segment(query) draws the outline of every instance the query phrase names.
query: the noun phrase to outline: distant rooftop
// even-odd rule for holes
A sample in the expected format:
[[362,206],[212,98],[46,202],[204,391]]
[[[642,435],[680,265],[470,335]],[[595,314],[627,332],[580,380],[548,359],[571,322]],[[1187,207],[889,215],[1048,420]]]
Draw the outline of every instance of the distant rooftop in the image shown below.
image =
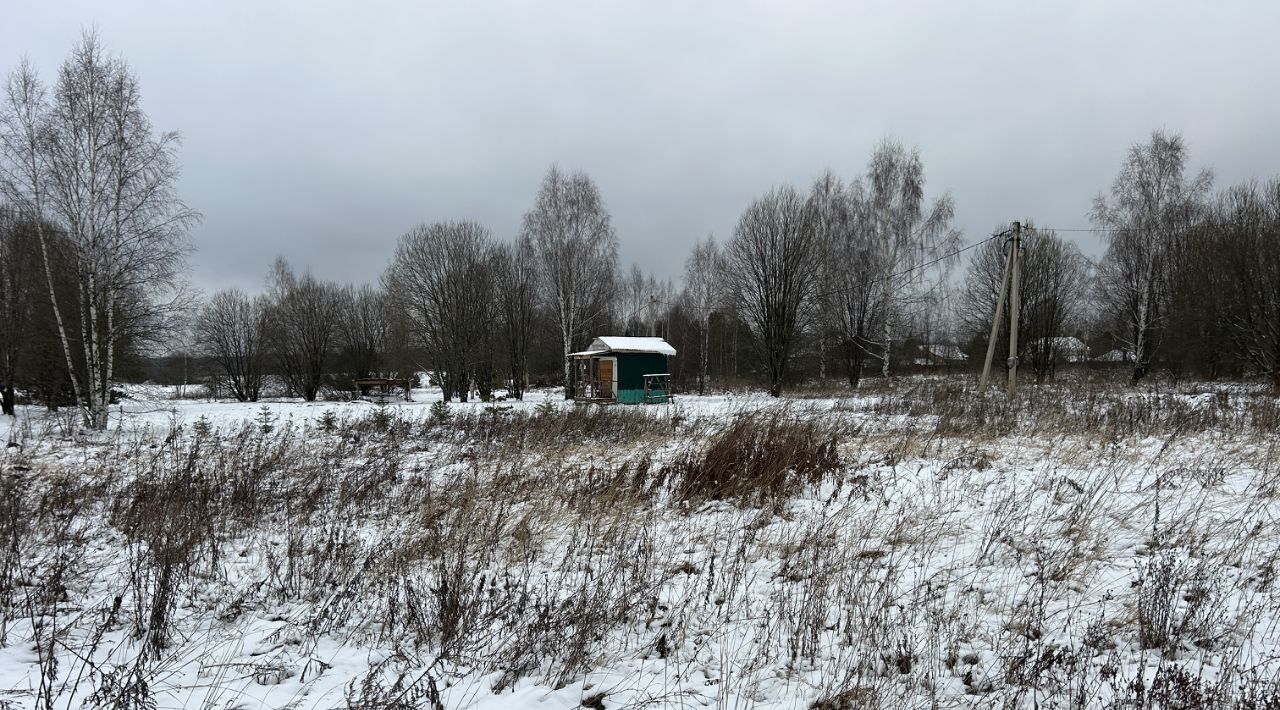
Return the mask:
[[669,356],[676,356],[677,350],[662,338],[658,337],[606,336],[602,336],[595,339],[587,350],[570,354],[577,356],[584,356],[604,354],[610,352],[653,353]]

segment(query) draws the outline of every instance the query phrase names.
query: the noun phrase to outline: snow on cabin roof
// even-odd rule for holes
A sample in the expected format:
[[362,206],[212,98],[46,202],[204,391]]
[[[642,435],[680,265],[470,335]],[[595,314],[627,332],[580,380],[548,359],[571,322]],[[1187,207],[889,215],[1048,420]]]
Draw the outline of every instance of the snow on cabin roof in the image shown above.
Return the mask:
[[678,351],[662,338],[657,337],[602,336],[595,339],[587,350],[570,354],[577,356],[592,356],[612,352],[652,353],[670,356],[674,356]]

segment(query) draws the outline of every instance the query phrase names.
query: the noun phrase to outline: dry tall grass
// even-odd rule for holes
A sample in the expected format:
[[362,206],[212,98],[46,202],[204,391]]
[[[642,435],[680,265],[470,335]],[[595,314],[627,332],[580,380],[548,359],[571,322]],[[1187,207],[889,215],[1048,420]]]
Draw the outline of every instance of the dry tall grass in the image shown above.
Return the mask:
[[[124,436],[107,446],[53,447],[36,434],[0,464],[0,644],[28,644],[41,672],[28,700],[39,706],[148,707],[162,694],[183,691],[215,706],[286,679],[308,685],[337,672],[317,649],[322,640],[383,652],[345,686],[350,708],[457,707],[524,682],[581,689],[584,706],[678,704],[696,695],[726,708],[800,697],[816,708],[953,706],[1060,707],[1275,707],[1280,701],[1268,652],[1277,636],[1275,402],[1264,397],[1085,392],[1076,397],[973,398],[944,383],[930,383],[831,406],[800,401],[722,415],[683,417],[661,408],[573,408],[527,412],[497,408],[415,421],[384,412],[300,428],[265,415],[230,429],[195,421],[157,434]],[[276,631],[253,653],[233,653],[244,633],[265,617]],[[196,665],[203,689],[172,688],[177,670]]]

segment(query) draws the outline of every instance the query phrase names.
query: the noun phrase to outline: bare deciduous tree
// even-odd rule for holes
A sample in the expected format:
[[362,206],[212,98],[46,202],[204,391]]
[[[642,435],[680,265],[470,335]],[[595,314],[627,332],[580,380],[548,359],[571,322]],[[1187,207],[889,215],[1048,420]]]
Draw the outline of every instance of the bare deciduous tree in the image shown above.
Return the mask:
[[766,368],[770,395],[780,396],[794,344],[801,328],[804,310],[818,283],[816,276],[821,255],[819,250],[812,204],[789,185],[772,190],[752,203],[740,218],[726,250],[727,280],[733,287],[737,304],[756,338]]
[[319,280],[309,273],[297,276],[284,258],[277,258],[268,276],[268,304],[266,310],[267,336],[264,340],[273,356],[280,375],[291,392],[307,401],[315,401],[323,385],[343,306],[342,292],[337,285]]
[[571,398],[569,353],[588,336],[589,330],[607,315],[612,304],[616,280],[617,258],[617,239],[600,193],[592,180],[583,172],[565,174],[553,165],[544,179],[534,205],[524,216],[522,236],[530,240],[540,265],[547,298],[561,335],[565,397]]
[[1132,380],[1135,384],[1147,374],[1159,341],[1169,294],[1168,288],[1173,261],[1171,252],[1196,221],[1212,183],[1212,174],[1206,170],[1191,176],[1186,175],[1187,149],[1180,135],[1154,131],[1148,143],[1133,145],[1112,187],[1110,197],[1099,195],[1095,200],[1092,215],[1095,224],[1105,229],[1109,247],[1100,272],[1106,307],[1115,318],[1125,324],[1129,346],[1135,358]]
[[868,224],[867,202],[862,183],[858,181],[846,186],[828,172],[815,181],[810,198],[814,205],[819,243],[823,256],[820,274],[821,294],[814,304],[819,322],[832,332],[839,344],[850,386],[857,388],[865,362],[879,353],[875,334],[883,315],[883,290],[879,281],[879,247]]
[[34,259],[33,229],[22,223],[16,210],[0,206],[0,413],[15,417],[15,386],[20,367],[19,361],[23,354],[23,346],[30,336],[32,296],[39,284],[32,282]]
[[357,286],[348,286],[341,290],[341,315],[337,324],[336,341],[337,368],[343,373],[342,381],[334,384],[354,392],[354,385],[350,380],[370,377],[382,370],[391,328],[386,299],[383,293],[368,284]]
[[385,276],[386,289],[405,312],[427,354],[429,368],[435,372],[447,401],[455,395],[466,402],[473,383],[481,388],[482,398],[486,393],[485,378],[490,376],[492,365],[488,336],[494,311],[493,300],[492,249],[489,230],[475,222],[461,221],[419,226],[402,237]]
[[1239,356],[1254,369],[1270,378],[1275,393],[1280,394],[1280,178],[1263,185],[1248,183],[1227,189],[1218,199],[1207,227],[1202,233],[1207,241],[1202,267],[1211,273],[1208,284],[1211,289],[1226,296],[1223,310],[1215,315],[1224,321],[1230,341]]
[[633,264],[627,274],[620,282],[618,290],[618,301],[617,325],[621,327],[623,334],[635,336],[649,336],[653,304],[652,299],[656,297],[657,284],[652,275],[646,275],[638,264]]
[[698,384],[699,394],[705,394],[707,382],[710,357],[710,326],[712,314],[723,301],[722,279],[724,274],[721,251],[713,236],[709,235],[705,239],[698,242],[685,262],[683,300],[687,305],[697,325],[699,346],[697,351],[698,363]]
[[233,397],[240,401],[257,401],[261,393],[263,373],[263,335],[266,306],[264,299],[251,297],[236,288],[216,292],[202,310],[195,325],[196,340],[207,355],[212,358],[225,377]]
[[[1219,254],[1219,249],[1234,246],[1220,241],[1221,229],[1229,222],[1224,211],[1228,190],[1212,201],[1194,227],[1188,230],[1170,254],[1168,300],[1164,312],[1165,327],[1161,331],[1159,360],[1174,378],[1192,370],[1209,379],[1215,379],[1232,370],[1238,371],[1242,362],[1232,344],[1233,340],[1228,313],[1231,309],[1234,289],[1224,267],[1224,257],[1231,249]],[[1109,310],[1103,310],[1100,325],[1109,333],[1127,331],[1126,323]],[[1121,345],[1127,344],[1131,338],[1124,337]]]
[[1030,243],[1025,246],[1020,292],[1021,307],[1018,314],[1025,325],[1020,327],[1020,345],[1025,344],[1026,357],[1038,384],[1055,374],[1057,364],[1068,356],[1086,356],[1087,352],[1072,352],[1059,344],[1082,325],[1087,301],[1087,290],[1091,284],[1090,265],[1074,244],[1060,238],[1052,231],[1033,232]]
[[896,141],[884,140],[874,151],[868,168],[863,195],[865,227],[873,244],[877,278],[881,291],[882,376],[889,375],[895,328],[910,321],[917,311],[928,304],[936,286],[944,282],[946,271],[955,261],[947,256],[955,251],[960,239],[959,233],[950,227],[955,208],[949,192],[927,205],[924,196],[925,177],[923,163],[918,150],[906,148]]
[[[186,230],[199,217],[176,196],[178,134],[155,133],[142,107],[138,81],[125,61],[107,56],[95,35],[87,32],[61,67],[53,92],[48,94],[29,65],[24,63],[10,77],[3,123],[4,190],[36,225],[45,263],[48,289],[72,380],[88,429],[105,429],[118,347],[126,341],[147,335],[156,318],[183,295],[179,276],[189,249]],[[80,329],[80,347],[74,350],[66,329],[69,304],[59,302],[52,278],[47,223],[57,225],[70,250],[68,261],[79,283],[75,313]],[[76,367],[72,358],[81,357],[82,369]]]
[[[67,371],[74,373],[73,353],[59,306],[60,291],[51,286],[55,283],[51,243],[59,239],[44,218],[48,211],[48,179],[46,169],[49,102],[47,90],[29,61],[24,59],[7,78],[4,109],[0,112],[0,193],[10,201],[11,219],[15,224],[21,221],[28,221],[35,230],[41,257],[41,270],[45,278],[45,292],[51,303]],[[78,403],[83,402],[79,378],[72,375],[70,379]]]
[[532,244],[526,237],[509,244],[499,245],[494,254],[495,299],[505,350],[507,387],[511,397],[522,401],[527,382],[529,369],[529,352],[532,340],[532,329],[537,313],[537,273]]

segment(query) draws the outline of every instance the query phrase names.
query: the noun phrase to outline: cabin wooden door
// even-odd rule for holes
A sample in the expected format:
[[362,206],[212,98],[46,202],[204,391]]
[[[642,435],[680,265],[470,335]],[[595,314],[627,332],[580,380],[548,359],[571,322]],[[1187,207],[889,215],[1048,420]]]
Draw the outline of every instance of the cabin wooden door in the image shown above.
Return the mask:
[[614,384],[616,380],[616,360],[612,358],[600,358],[598,362],[599,397],[608,399],[612,399],[616,397],[615,387]]

